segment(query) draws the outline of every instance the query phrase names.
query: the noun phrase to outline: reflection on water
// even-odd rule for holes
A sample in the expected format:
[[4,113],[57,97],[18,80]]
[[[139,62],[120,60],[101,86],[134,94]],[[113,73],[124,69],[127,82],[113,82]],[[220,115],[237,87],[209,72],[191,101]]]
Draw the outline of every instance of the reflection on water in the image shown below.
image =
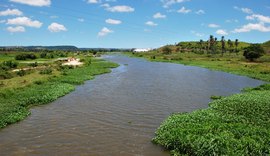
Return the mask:
[[76,91],[48,105],[32,108],[32,115],[20,123],[12,125],[0,131],[0,155],[92,155],[97,156],[102,155],[134,155],[138,156],[143,155],[149,156],[170,155],[161,148],[151,143],[151,139],[154,135],[155,130],[166,117],[172,113],[177,112],[189,112],[198,109],[207,108],[210,95],[228,95],[239,92],[243,87],[260,85],[263,82],[245,77],[233,75],[221,72],[211,71],[207,69],[166,63],[152,63],[141,59],[131,58],[116,55],[104,57],[108,60],[119,63],[120,67],[113,69],[111,73],[103,75],[97,76],[95,80],[86,82],[84,85],[77,87]]

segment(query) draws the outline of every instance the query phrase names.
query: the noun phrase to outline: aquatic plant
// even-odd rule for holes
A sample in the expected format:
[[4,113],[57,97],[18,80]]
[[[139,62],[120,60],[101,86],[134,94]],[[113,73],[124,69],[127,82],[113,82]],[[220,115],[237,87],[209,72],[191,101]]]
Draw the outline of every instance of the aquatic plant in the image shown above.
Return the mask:
[[185,154],[190,155],[269,155],[270,153],[270,105],[270,89],[264,85],[240,94],[237,94],[214,101],[209,104],[211,108],[195,111],[191,113],[178,114],[174,114],[164,121],[161,126],[157,129],[155,138],[153,140],[154,143],[159,144],[170,150],[175,155],[181,155]]

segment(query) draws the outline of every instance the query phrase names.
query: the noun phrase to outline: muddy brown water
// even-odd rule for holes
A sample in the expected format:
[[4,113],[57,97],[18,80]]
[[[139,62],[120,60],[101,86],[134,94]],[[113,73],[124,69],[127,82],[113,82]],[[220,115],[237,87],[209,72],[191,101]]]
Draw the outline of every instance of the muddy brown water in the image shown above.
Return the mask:
[[203,68],[187,66],[177,64],[148,62],[146,60],[117,55],[105,56],[105,59],[121,64],[118,68],[113,69],[111,73],[97,76],[95,80],[88,81],[83,85],[77,87],[75,91],[47,105],[31,108],[32,114],[26,119],[16,124],[11,125],[4,129],[0,130],[0,156],[11,155],[26,156],[39,155],[73,155],[108,156],[166,156],[170,154],[163,149],[151,143],[155,131],[163,120],[172,113],[179,112],[187,112],[208,107],[209,97],[212,95],[228,95],[239,92],[244,87],[253,87],[261,84],[264,82],[241,76],[238,76],[222,72],[213,71]]

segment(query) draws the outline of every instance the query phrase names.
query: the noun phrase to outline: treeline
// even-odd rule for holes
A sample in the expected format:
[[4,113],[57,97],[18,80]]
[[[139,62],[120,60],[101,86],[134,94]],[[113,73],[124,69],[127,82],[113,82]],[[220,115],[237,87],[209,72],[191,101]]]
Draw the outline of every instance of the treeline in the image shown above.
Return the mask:
[[219,40],[218,38],[213,36],[214,35],[210,35],[209,39],[205,41],[201,39],[200,41],[186,42],[180,42],[174,45],[175,46],[169,45],[166,46],[160,49],[165,54],[169,54],[173,52],[192,52],[200,54],[221,54],[223,55],[225,53],[235,53],[237,54],[245,48],[249,46],[250,45],[249,43],[241,42],[237,39],[233,40],[229,39],[227,41],[223,35]]
[[130,52],[134,49],[129,49],[111,48],[76,48],[72,48],[63,50],[61,49],[62,48],[58,49],[56,47],[53,49],[35,48],[30,48],[24,47],[26,48],[20,47],[0,47],[0,52],[64,52],[75,52],[73,53],[80,52],[88,52],[92,53],[96,52]]

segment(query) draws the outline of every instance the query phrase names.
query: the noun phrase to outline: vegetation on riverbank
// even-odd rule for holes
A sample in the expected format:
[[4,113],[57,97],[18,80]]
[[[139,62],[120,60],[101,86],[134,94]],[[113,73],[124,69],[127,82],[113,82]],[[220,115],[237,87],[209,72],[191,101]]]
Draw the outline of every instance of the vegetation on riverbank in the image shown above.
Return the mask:
[[173,114],[163,122],[156,132],[156,136],[153,140],[154,143],[159,144],[170,150],[173,155],[269,155],[270,153],[270,105],[270,84],[266,84],[259,87],[246,89],[245,92],[216,100],[210,103],[208,109],[200,110],[188,113]]
[[[228,97],[212,96],[213,102],[209,103],[209,108],[188,113],[177,113],[170,116],[165,120],[157,130],[153,142],[162,146],[171,151],[172,155],[270,155],[270,112],[270,84],[265,84],[255,88],[245,88],[242,93],[233,95]],[[269,42],[259,45],[251,45],[247,43],[237,41],[236,46],[229,45],[228,42],[222,41],[224,38],[219,42],[212,37],[212,42],[210,38],[204,45],[202,41],[198,42],[185,42],[174,45],[169,45],[149,52],[128,54],[132,56],[145,58],[151,61],[168,62],[197,66],[236,74],[246,76],[270,82],[270,56],[269,52],[270,46]],[[258,52],[253,48],[260,49],[260,54],[252,54]],[[246,57],[248,51],[252,52],[250,56]],[[264,53],[260,47],[261,45],[266,53]]]
[[[20,76],[15,76],[12,78],[4,79],[0,80],[0,129],[8,125],[19,121],[23,119],[29,115],[31,106],[36,105],[46,104],[55,100],[60,97],[65,95],[70,92],[74,90],[75,86],[82,83],[87,80],[93,79],[95,75],[106,73],[110,72],[110,68],[113,68],[118,66],[117,64],[105,61],[100,59],[96,59],[89,56],[83,55],[77,55],[84,63],[84,65],[80,67],[67,66],[63,66],[56,61],[55,62],[49,59],[48,63],[42,64],[45,68],[35,68],[24,72],[29,72]],[[9,69],[7,72],[12,73]],[[10,60],[13,57],[9,57]]]
[[[211,49],[206,47],[203,49],[200,49],[200,45],[199,42],[182,42],[175,45],[171,45],[159,48],[152,51],[139,53],[125,53],[128,55],[134,57],[142,57],[147,59],[147,60],[159,62],[166,62],[177,63],[187,65],[198,66],[211,69],[213,70],[217,70],[231,73],[246,76],[257,79],[266,81],[270,81],[270,55],[268,52],[261,57],[252,62],[248,61],[243,55],[245,48],[249,46],[249,44],[244,42],[239,42],[237,52],[232,51],[234,50],[227,49],[227,51],[222,54],[222,50],[219,42],[217,43],[217,47],[213,49],[217,49],[217,52],[212,53],[204,49]],[[270,49],[267,46],[267,42],[263,44],[265,49]]]

